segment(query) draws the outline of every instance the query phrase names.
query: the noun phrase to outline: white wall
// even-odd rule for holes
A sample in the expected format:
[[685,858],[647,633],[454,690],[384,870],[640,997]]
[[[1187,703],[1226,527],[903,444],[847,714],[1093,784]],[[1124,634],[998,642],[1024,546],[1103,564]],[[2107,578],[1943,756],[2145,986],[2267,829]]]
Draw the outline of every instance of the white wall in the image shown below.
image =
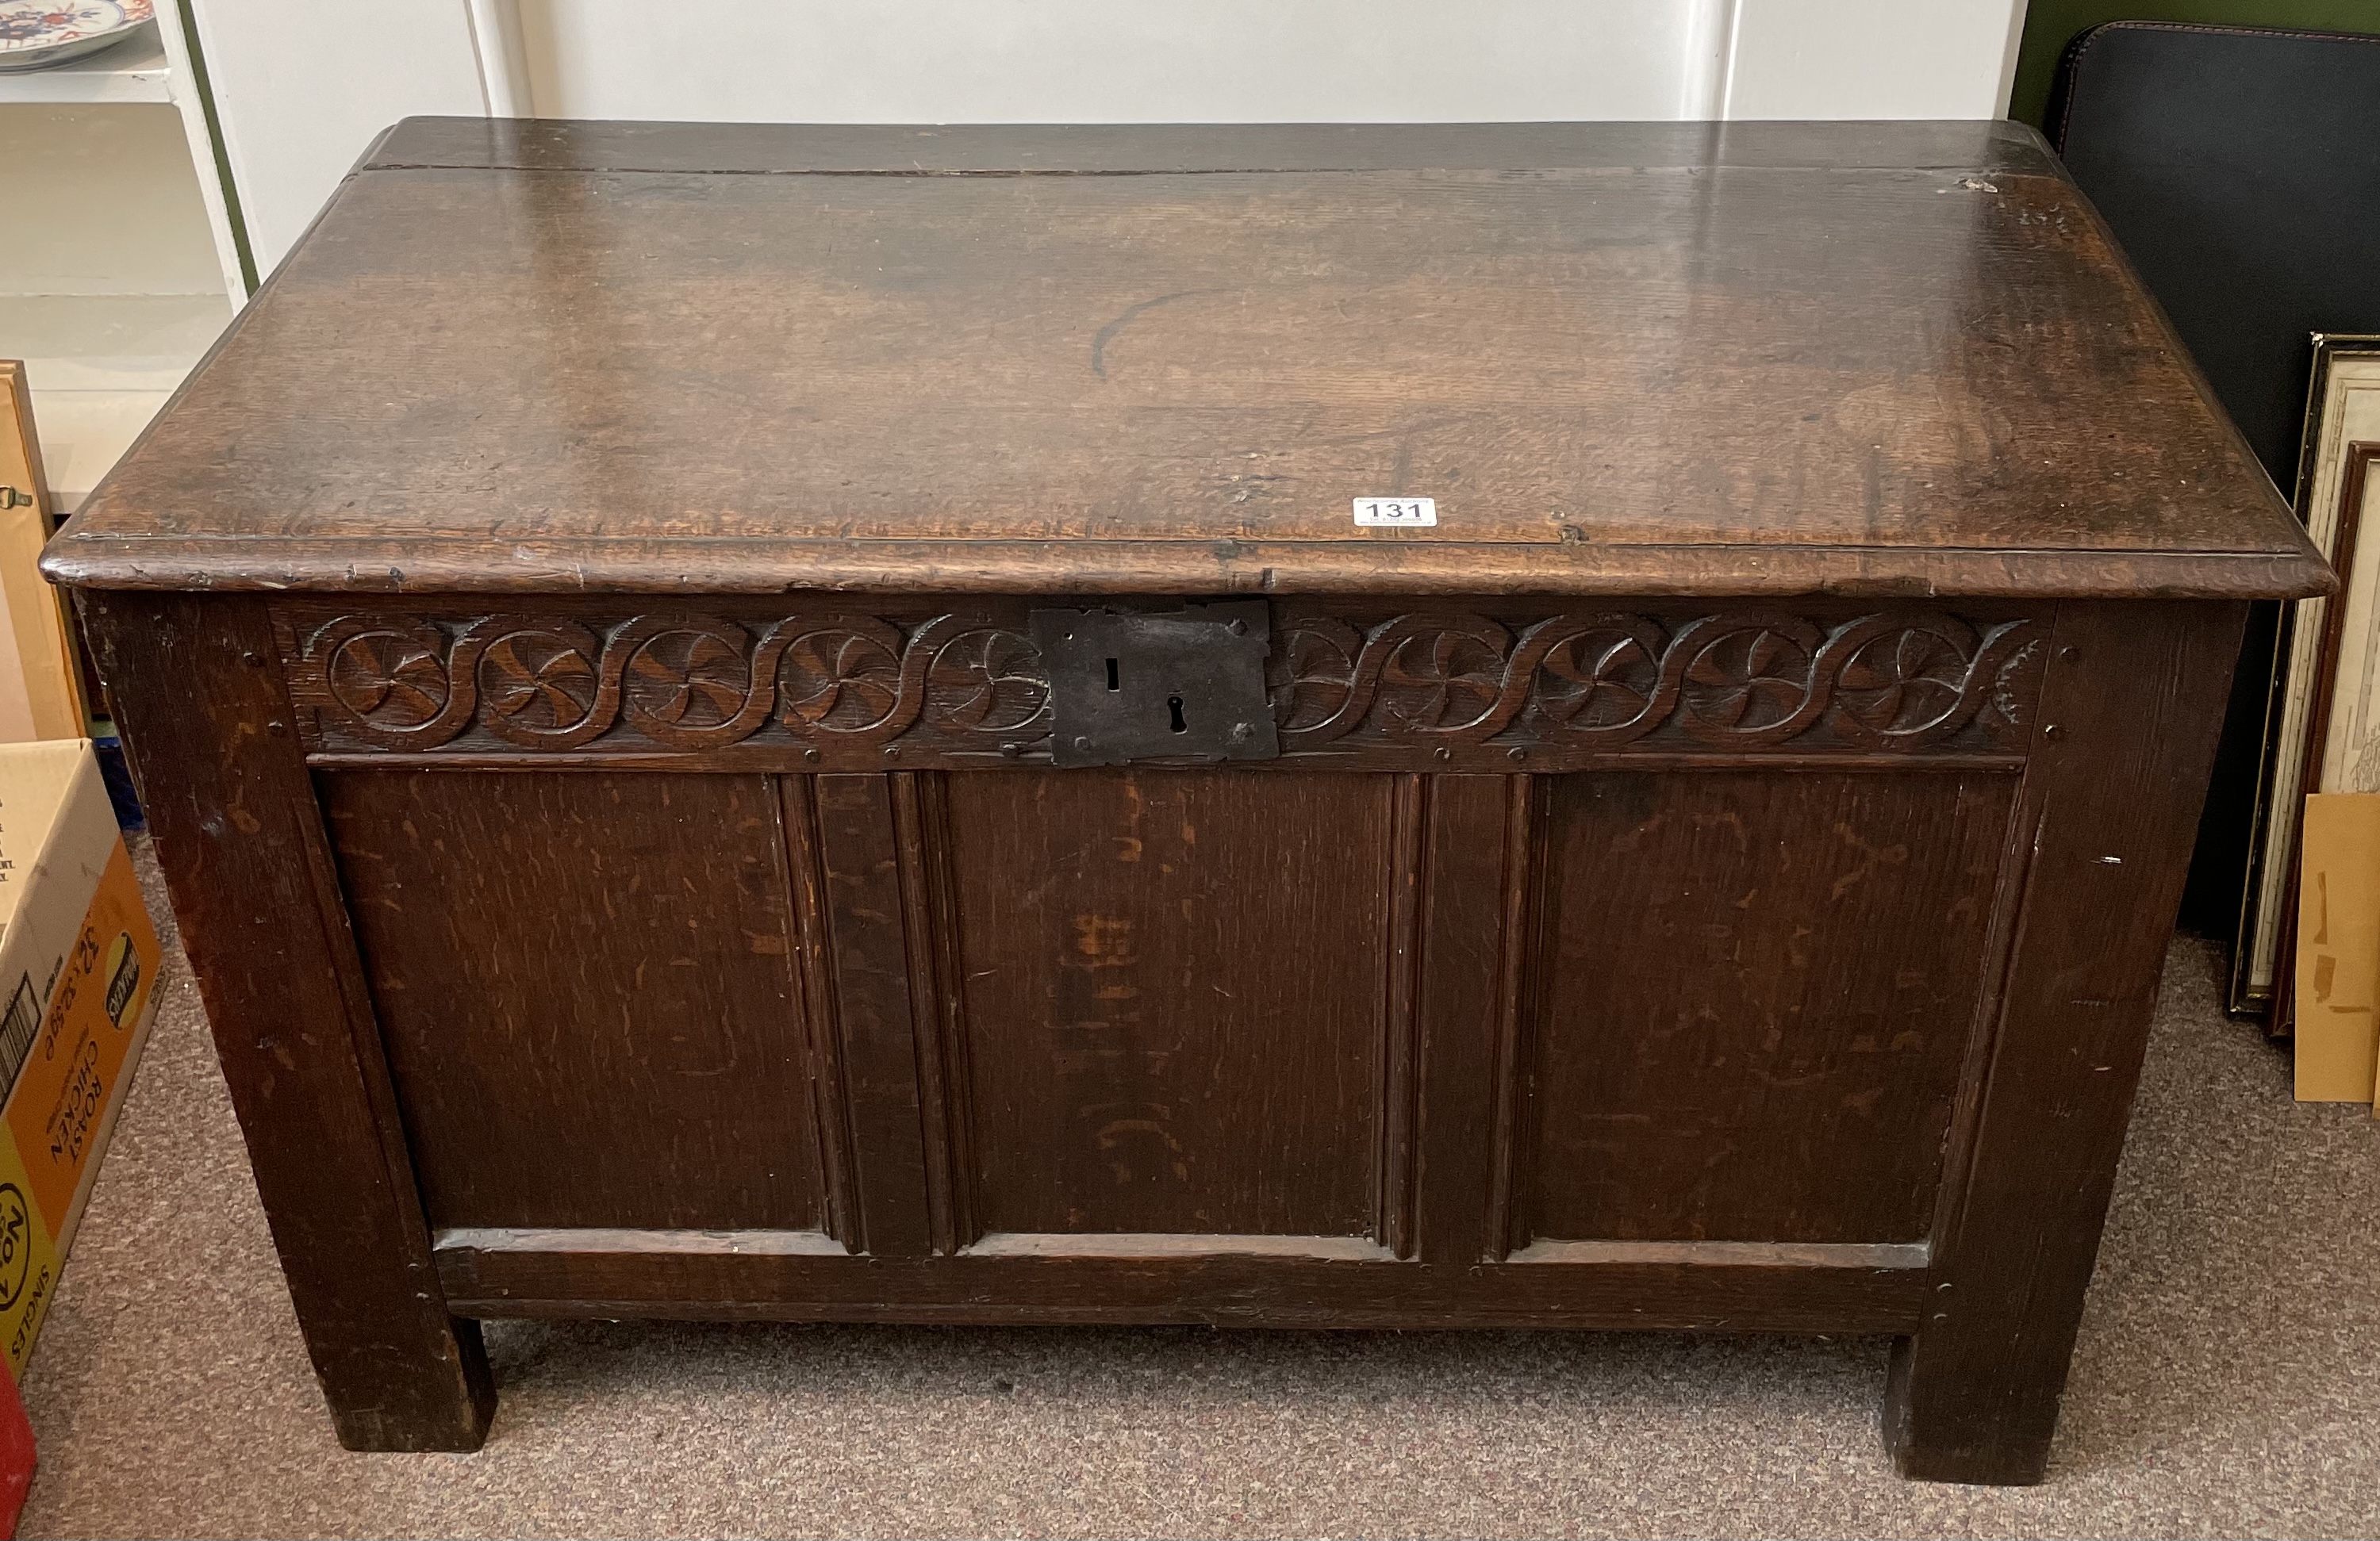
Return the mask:
[[642,0],[518,0],[534,102],[541,115],[916,122],[1460,120],[1678,116],[1678,56],[1689,6],[1670,0],[783,0],[746,12],[734,48],[672,46],[630,19],[650,9]]
[[2024,0],[1738,0],[1725,117],[1742,119],[1851,118],[1987,118],[2006,113],[2024,15]]
[[2023,0],[771,0],[739,8],[663,7],[644,0],[195,0],[229,155],[260,268],[274,265],[374,133],[408,113],[480,114],[493,104],[547,116],[868,122],[1668,119],[1725,117],[1988,117],[2002,110]]

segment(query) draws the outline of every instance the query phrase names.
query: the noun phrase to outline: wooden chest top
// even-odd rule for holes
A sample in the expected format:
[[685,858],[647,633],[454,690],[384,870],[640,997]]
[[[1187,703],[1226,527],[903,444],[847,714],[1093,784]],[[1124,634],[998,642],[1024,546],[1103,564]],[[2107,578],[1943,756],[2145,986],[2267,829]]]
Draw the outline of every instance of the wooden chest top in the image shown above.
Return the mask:
[[[189,382],[50,550],[47,570],[75,585],[199,589],[1458,593],[2280,595],[2314,591],[2328,576],[2087,205],[2030,131],[1991,124],[937,128],[412,120],[391,130]],[[1434,497],[1435,529],[1356,528],[1353,499]]]

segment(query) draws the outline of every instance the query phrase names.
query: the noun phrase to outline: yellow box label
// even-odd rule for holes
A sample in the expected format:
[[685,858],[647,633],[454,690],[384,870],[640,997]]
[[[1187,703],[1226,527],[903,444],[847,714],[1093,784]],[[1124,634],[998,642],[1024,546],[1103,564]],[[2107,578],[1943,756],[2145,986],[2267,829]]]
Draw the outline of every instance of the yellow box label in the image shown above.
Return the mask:
[[12,1138],[0,1131],[0,1346],[5,1346],[6,1365],[12,1378],[19,1377],[41,1327],[58,1278],[58,1261],[45,1223],[30,1203],[30,1180]]
[[158,972],[160,949],[125,847],[117,842],[52,996],[42,1031],[6,1107],[6,1121],[46,1240],[55,1237],[64,1221],[90,1156],[92,1142]]

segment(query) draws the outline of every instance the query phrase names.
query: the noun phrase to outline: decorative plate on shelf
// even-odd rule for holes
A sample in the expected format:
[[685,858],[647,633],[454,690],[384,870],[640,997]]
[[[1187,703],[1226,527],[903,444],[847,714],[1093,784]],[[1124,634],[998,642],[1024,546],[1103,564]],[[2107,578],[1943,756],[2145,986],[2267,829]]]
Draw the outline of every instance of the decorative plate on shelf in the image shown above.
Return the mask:
[[40,69],[64,64],[116,44],[154,20],[153,0],[0,0],[0,73]]

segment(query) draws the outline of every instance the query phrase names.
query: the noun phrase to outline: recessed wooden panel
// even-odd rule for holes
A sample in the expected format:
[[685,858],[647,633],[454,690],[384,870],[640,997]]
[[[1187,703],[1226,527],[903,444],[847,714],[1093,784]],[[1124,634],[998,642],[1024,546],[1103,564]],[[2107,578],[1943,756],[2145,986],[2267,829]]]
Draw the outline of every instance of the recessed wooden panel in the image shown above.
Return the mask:
[[964,772],[948,778],[950,855],[955,885],[976,1224],[984,1232],[1103,1232],[1365,1235],[1374,1232],[1393,777],[1083,770],[1042,777]]
[[765,777],[433,772],[350,772],[322,777],[323,800],[432,1226],[812,1227],[821,1206],[793,964],[783,842],[774,791]]
[[1550,1238],[1869,1243],[1917,1242],[1928,1233],[1952,1101],[1968,1046],[2015,777],[2006,775],[1735,773],[1596,773],[1548,779],[1545,932],[1532,1032],[1534,1146],[1522,1234]]

